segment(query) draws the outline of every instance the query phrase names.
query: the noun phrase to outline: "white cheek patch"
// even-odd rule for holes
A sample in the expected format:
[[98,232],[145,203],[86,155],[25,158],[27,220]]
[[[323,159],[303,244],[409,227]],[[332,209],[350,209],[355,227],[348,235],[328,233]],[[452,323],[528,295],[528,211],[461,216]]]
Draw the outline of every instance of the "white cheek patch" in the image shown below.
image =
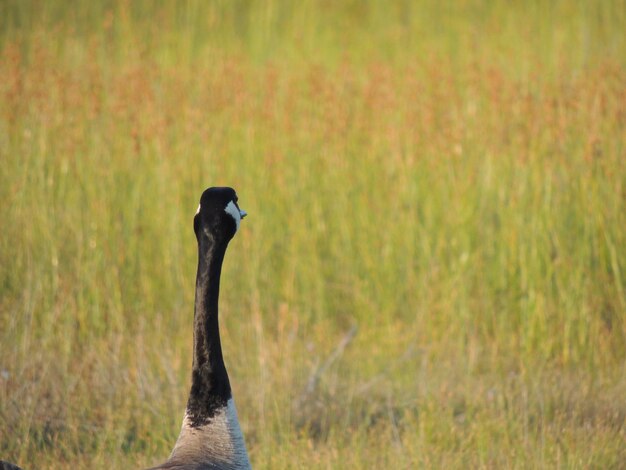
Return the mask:
[[201,204],[199,204],[196,212],[195,215],[199,214],[201,209]]
[[241,219],[241,215],[239,210],[232,200],[230,201],[225,208],[225,212],[229,214],[235,221],[236,225],[236,229],[238,230],[240,225]]

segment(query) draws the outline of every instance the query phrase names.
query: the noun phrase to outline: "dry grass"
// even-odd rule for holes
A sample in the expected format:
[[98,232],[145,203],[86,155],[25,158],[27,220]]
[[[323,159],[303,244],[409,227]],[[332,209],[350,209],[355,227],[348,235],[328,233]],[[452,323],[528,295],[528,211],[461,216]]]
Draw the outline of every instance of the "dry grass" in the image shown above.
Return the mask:
[[433,3],[341,2],[257,2],[230,4],[124,2],[63,4],[11,1],[0,3],[0,457],[29,468],[124,468],[146,466],[166,457],[177,435],[188,388],[195,250],[191,221],[201,191],[208,185],[233,185],[249,215],[227,254],[222,295],[223,345],[254,468],[625,468],[626,234],[626,58],[624,2],[582,5],[536,2],[524,6],[473,1],[454,8]]

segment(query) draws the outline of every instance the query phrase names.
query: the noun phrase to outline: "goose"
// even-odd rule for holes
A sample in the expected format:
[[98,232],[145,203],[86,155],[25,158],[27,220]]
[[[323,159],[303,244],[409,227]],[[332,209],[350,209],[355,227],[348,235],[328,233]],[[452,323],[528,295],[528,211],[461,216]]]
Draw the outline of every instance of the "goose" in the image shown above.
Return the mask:
[[22,470],[21,468],[14,464],[1,460],[0,461],[0,470]]
[[241,220],[248,214],[239,208],[237,194],[231,187],[210,187],[203,192],[194,220],[194,229],[198,245],[198,263],[195,296],[192,373],[192,383],[180,433],[167,462],[147,470],[165,469],[172,470],[242,470],[251,468],[243,436],[240,427],[221,348],[218,319],[218,300],[222,265],[228,244],[239,228]]

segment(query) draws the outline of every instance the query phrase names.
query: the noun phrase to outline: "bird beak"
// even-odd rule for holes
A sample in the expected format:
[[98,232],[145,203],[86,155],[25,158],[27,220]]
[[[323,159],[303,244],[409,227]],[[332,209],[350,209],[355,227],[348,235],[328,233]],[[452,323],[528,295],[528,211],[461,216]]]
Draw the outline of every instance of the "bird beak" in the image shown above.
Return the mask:
[[244,210],[240,209],[240,213],[241,219],[245,218],[247,216],[247,212]]

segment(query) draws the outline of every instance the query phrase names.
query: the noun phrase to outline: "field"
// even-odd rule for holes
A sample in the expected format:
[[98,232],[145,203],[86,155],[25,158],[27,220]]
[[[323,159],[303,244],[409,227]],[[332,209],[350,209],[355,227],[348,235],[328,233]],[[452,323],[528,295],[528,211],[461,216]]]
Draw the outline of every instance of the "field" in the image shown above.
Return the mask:
[[0,457],[30,469],[119,469],[147,467],[166,459],[178,434],[189,388],[196,247],[191,221],[204,187],[233,185],[248,216],[226,254],[220,302],[223,347],[250,456],[255,469],[567,468],[626,469],[626,1],[286,1],[0,1]]

